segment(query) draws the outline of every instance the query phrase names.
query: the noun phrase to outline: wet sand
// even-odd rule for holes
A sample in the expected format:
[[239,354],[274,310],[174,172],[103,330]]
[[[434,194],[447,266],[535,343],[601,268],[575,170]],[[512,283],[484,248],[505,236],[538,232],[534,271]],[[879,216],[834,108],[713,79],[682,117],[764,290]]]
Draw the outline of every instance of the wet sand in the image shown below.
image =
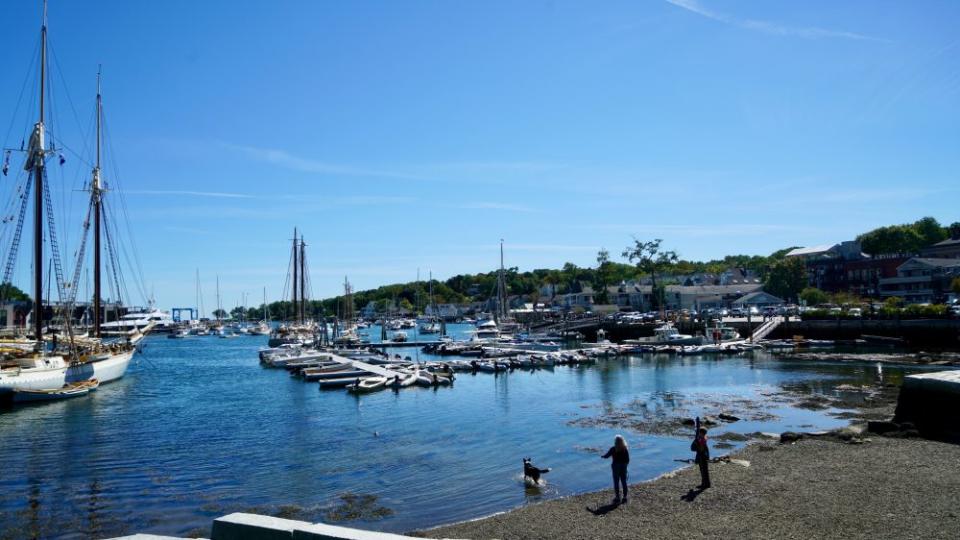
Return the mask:
[[620,538],[627,539],[652,538],[955,538],[960,527],[960,509],[955,501],[960,489],[960,446],[919,439],[888,438],[867,434],[858,444],[823,438],[806,438],[791,444],[765,442],[753,444],[730,456],[751,464],[721,463],[711,465],[712,488],[698,492],[699,472],[690,466],[650,482],[632,485],[629,504],[614,506],[612,489],[531,505],[495,516],[415,533],[424,537],[474,539]]

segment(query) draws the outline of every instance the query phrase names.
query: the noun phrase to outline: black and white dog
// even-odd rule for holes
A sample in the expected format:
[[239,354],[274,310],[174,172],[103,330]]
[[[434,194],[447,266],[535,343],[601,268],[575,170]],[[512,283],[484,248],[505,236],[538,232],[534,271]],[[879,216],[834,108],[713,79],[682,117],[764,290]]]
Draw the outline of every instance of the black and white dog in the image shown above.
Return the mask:
[[523,458],[523,467],[525,480],[531,481],[535,484],[539,484],[541,475],[550,472],[550,468],[541,469],[532,465],[530,458]]

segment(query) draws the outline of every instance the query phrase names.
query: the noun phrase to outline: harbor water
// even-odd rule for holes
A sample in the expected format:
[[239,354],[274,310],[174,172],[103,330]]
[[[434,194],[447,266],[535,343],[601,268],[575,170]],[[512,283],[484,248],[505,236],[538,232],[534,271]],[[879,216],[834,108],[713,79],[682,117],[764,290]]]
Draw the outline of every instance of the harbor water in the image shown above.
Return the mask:
[[[645,421],[713,412],[706,404],[723,404],[744,419],[711,430],[715,442],[726,432],[741,433],[827,429],[847,424],[833,409],[804,408],[783,397],[786,386],[830,394],[839,385],[897,381],[914,367],[800,362],[759,352],[748,356],[719,358],[644,356],[599,360],[596,365],[498,374],[460,374],[452,387],[388,390],[358,397],[341,390],[320,391],[317,385],[291,377],[285,370],[262,368],[256,354],[266,337],[168,339],[153,335],[122,378],[81,399],[0,410],[0,538],[44,537],[85,538],[144,532],[175,535],[207,535],[213,518],[233,511],[248,511],[350,526],[400,532],[484,516],[532,502],[609,487],[609,462],[599,458],[619,432],[625,434],[631,449],[630,482],[649,479],[683,465],[676,460],[690,458],[689,437],[615,423],[623,411],[643,410]],[[553,468],[540,489],[524,486],[521,458],[530,456],[537,466]],[[391,349],[390,353],[426,360],[432,358],[411,348]],[[733,440],[713,455],[723,454],[745,443]]]

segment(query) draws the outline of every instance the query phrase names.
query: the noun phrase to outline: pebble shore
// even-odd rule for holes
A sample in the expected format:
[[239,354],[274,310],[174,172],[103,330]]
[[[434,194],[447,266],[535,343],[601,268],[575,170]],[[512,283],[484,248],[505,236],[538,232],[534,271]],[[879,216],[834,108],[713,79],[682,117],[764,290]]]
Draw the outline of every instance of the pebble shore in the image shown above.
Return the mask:
[[907,538],[956,538],[960,527],[960,510],[956,498],[960,490],[960,446],[921,439],[889,438],[869,434],[857,444],[824,438],[805,438],[793,443],[763,442],[750,445],[730,457],[750,464],[720,463],[711,465],[712,488],[698,492],[699,474],[691,466],[652,481],[631,486],[629,504],[614,506],[612,489],[526,506],[503,514],[414,533],[427,538],[514,539],[766,538],[788,539],[836,538],[902,539]]

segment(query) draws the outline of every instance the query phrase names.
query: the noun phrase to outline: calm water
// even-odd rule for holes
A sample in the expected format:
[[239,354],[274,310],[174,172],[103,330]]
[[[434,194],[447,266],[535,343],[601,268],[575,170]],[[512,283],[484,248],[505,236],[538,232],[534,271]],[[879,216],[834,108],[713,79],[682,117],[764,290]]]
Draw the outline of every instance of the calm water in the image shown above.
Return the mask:
[[[256,354],[266,337],[168,339],[152,336],[125,376],[86,398],[0,411],[0,538],[30,536],[101,537],[125,533],[207,534],[213,517],[244,509],[319,521],[344,493],[371,494],[394,513],[380,520],[347,521],[345,525],[402,531],[482,516],[533,501],[608,487],[609,464],[597,457],[596,449],[607,449],[618,430],[570,424],[575,419],[594,416],[631,402],[697,414],[700,401],[764,400],[785,382],[815,380],[824,392],[840,382],[877,380],[876,365],[810,365],[756,356],[752,359],[642,358],[602,360],[595,366],[507,374],[460,374],[453,388],[389,390],[358,398],[343,391],[318,391],[318,386],[260,366]],[[631,447],[630,481],[650,478],[677,467],[676,458],[689,458],[688,439],[642,435],[624,430]],[[712,433],[828,428],[845,424],[822,411],[805,410],[767,400],[763,409],[778,418],[737,422]],[[543,490],[525,490],[519,475],[523,456],[532,456],[536,465],[554,467]],[[896,380],[903,370],[884,366],[882,376]],[[391,352],[415,356],[413,348]]]

